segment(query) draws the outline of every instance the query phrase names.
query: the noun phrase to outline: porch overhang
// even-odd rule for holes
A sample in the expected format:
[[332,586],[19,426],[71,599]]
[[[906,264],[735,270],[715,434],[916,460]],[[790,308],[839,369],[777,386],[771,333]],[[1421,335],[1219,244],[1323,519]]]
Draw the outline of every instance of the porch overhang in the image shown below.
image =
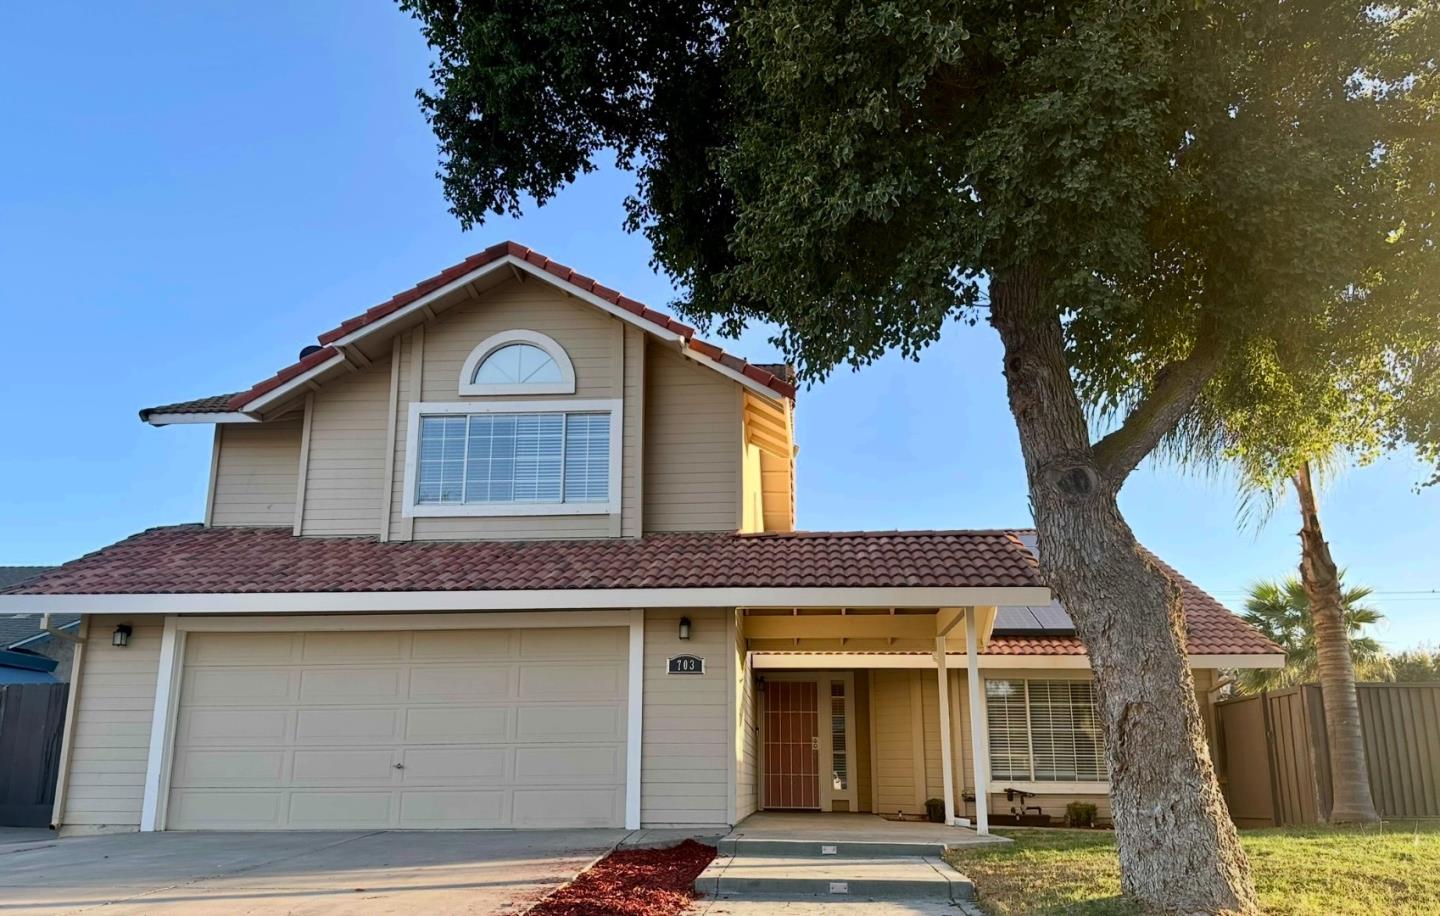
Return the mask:
[[[783,670],[838,669],[933,669],[937,667],[937,658],[933,653],[918,651],[884,652],[880,651],[820,652],[796,651],[752,651],[749,658],[754,669]],[[981,655],[976,662],[980,670],[1021,669],[1049,669],[1078,670],[1091,668],[1087,655]],[[1190,654],[1188,658],[1191,669],[1271,669],[1284,667],[1284,656],[1275,655],[1239,654]],[[965,651],[946,650],[946,659],[957,667],[965,657]]]

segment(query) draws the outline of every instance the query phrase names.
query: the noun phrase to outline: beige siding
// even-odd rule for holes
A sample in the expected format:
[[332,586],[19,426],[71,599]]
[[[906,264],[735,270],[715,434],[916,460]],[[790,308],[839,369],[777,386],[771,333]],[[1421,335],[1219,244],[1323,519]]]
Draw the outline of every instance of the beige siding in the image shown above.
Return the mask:
[[854,761],[852,776],[855,782],[857,797],[857,810],[864,812],[875,812],[873,788],[872,745],[871,739],[872,719],[870,711],[870,671],[859,670],[854,673],[855,701],[855,720],[853,724],[853,733],[855,742]]
[[315,393],[311,407],[311,422],[301,534],[309,535],[377,535],[383,494],[390,373],[389,359],[330,384]]
[[[730,751],[734,725],[730,710],[735,655],[726,620],[728,609],[648,609],[645,622],[641,820],[645,826],[674,825],[723,825],[728,824]],[[707,670],[703,676],[672,676],[665,674],[667,658],[677,654],[694,654],[706,658]],[[678,638],[678,620],[684,615],[692,621],[692,638],[685,642]]]
[[[71,828],[139,827],[163,623],[161,617],[124,617],[92,616],[75,709],[63,824]],[[134,627],[128,646],[119,649],[109,644],[109,633],[122,621]]]
[[741,523],[741,390],[738,385],[710,369],[652,342],[646,352],[647,372],[645,402],[644,526],[646,531],[739,530]]
[[735,665],[737,710],[736,717],[737,740],[736,747],[736,821],[741,820],[758,808],[757,749],[759,738],[753,673],[745,669],[746,647],[743,628],[744,616],[737,613],[735,617],[736,623]]
[[297,488],[301,431],[301,421],[296,419],[257,424],[225,424],[217,428],[218,441],[214,484],[209,515],[213,526],[293,526]]
[[[644,332],[628,331],[622,322],[539,281],[504,283],[472,302],[455,307],[402,340],[397,411],[390,536],[394,539],[460,540],[482,538],[586,538],[638,533],[641,495],[641,444],[644,419],[642,406],[631,401],[643,392]],[[550,336],[564,348],[575,366],[577,399],[623,398],[621,517],[588,515],[515,517],[416,518],[410,521],[403,518],[405,453],[409,405],[413,401],[450,402],[474,400],[480,404],[487,398],[457,394],[462,364],[476,346],[494,334],[517,329],[533,330]],[[516,396],[520,399],[566,400],[571,395]]]
[[[917,745],[915,739],[915,702],[918,695],[918,671],[878,669],[872,672],[871,691],[875,781],[875,804],[877,813],[890,814],[896,812],[923,813],[923,750],[917,761]],[[917,765],[920,771],[917,783]]]

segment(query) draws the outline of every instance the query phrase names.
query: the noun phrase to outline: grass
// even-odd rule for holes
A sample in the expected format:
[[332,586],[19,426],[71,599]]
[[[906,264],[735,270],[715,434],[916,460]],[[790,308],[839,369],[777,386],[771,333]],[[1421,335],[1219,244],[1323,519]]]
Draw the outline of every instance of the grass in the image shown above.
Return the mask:
[[[1336,916],[1383,913],[1416,916],[1440,912],[1440,822],[1390,822],[1379,828],[1279,828],[1241,831],[1241,839],[1250,861],[1262,909],[1273,916]],[[1034,913],[1045,916],[1129,916],[1141,911],[1121,895],[1113,834],[1107,831],[1015,829],[995,831],[1016,840],[1011,844],[955,851],[948,858],[975,882],[982,906],[997,916]]]

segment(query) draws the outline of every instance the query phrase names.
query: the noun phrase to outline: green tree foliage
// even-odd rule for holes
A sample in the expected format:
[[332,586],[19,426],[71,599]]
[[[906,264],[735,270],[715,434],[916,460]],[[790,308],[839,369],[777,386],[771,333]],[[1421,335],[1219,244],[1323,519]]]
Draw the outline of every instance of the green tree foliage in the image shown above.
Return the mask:
[[[1298,577],[1290,576],[1282,580],[1261,582],[1252,586],[1245,604],[1244,619],[1285,650],[1287,663],[1280,669],[1246,669],[1237,676],[1237,684],[1244,693],[1314,682],[1318,671],[1314,624],[1306,592]],[[1389,661],[1382,645],[1364,630],[1384,619],[1380,611],[1365,603],[1374,590],[1361,586],[1342,587],[1342,609],[1349,636],[1349,645],[1358,680],[1385,680],[1389,674]]]
[[1404,650],[1390,655],[1387,661],[1389,670],[1387,680],[1401,683],[1410,682],[1429,682],[1440,681],[1440,649],[1423,645],[1412,649]]

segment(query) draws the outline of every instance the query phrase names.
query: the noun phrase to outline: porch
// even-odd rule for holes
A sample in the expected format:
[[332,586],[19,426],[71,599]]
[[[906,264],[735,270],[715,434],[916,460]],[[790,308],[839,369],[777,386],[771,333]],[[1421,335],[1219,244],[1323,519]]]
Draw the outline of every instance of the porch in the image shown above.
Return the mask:
[[[1010,839],[993,835],[983,836],[968,828],[925,821],[898,821],[867,813],[838,813],[761,811],[750,815],[732,829],[721,841],[720,852],[731,855],[736,847],[749,844],[766,844],[815,846],[814,855],[825,854],[821,846],[847,846],[888,847],[918,855],[939,855],[949,848],[1009,843]],[[868,854],[877,854],[878,850],[871,849]]]

